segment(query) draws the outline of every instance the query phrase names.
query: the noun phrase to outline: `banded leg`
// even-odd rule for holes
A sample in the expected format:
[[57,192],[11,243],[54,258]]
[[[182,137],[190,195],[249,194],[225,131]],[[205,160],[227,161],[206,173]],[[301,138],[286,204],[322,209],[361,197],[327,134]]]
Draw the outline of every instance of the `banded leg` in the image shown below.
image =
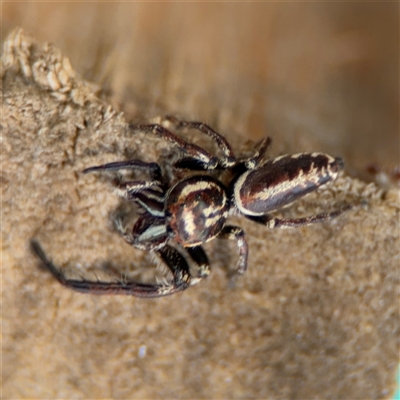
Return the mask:
[[157,124],[143,125],[136,125],[130,124],[129,127],[132,130],[138,130],[145,133],[151,133],[162,139],[163,139],[177,146],[184,152],[189,155],[191,160],[196,164],[200,166],[205,166],[201,169],[214,169],[218,164],[218,159],[209,152],[196,145],[191,144],[177,136],[161,125]]
[[122,198],[123,197],[128,197],[125,195],[129,194],[132,194],[144,191],[145,190],[155,186],[160,188],[161,182],[159,181],[127,181],[129,182],[124,182],[118,185],[118,189],[121,193]]
[[239,257],[237,273],[242,274],[247,270],[248,250],[248,246],[243,229],[241,227],[226,225],[218,236],[218,238],[223,238],[231,240],[237,240],[237,245],[239,252]]
[[143,162],[139,160],[130,160],[128,161],[114,162],[92,167],[87,168],[82,171],[84,174],[96,171],[117,171],[123,169],[130,169],[145,170],[149,171],[151,177],[153,181],[160,181],[162,176],[160,168],[158,164],[154,163],[149,163]]
[[129,199],[134,201],[141,206],[141,208],[148,212],[151,215],[158,218],[164,218],[165,216],[164,205],[164,201],[163,197],[152,195],[150,191],[146,190],[145,192],[141,193],[136,193]]
[[191,281],[191,285],[197,284],[202,280],[209,276],[211,271],[208,258],[205,252],[201,246],[197,246],[195,247],[190,247],[186,249],[193,261],[196,263],[198,270],[196,277],[192,277]]
[[187,289],[191,284],[191,277],[188,263],[181,253],[174,248],[168,245],[166,245],[160,249],[155,251],[165,263],[171,271],[173,275],[173,281],[172,285],[162,286],[162,291],[160,292],[160,296],[163,296],[175,293]]
[[[162,185],[160,181],[129,181],[118,184],[116,191],[119,196],[128,199],[132,199],[137,194],[153,187],[158,187],[161,191],[161,185]],[[160,196],[163,194],[159,191]]]
[[150,188],[155,186],[160,188],[161,183],[156,181],[131,181],[119,184],[115,190],[116,193],[121,197],[130,201],[134,201],[143,209],[153,216],[160,218],[165,217],[164,208],[164,192],[152,190]]
[[174,279],[170,285],[150,284],[146,284],[133,281],[119,281],[111,282],[67,279],[62,273],[47,257],[38,242],[31,240],[31,249],[49,271],[63,286],[82,293],[89,293],[99,295],[127,295],[145,298],[151,298],[169,295],[185,290],[190,284],[190,277],[189,268],[187,263],[183,256],[170,246],[166,246],[162,249],[156,252],[168,266],[173,273]]
[[258,146],[254,155],[245,161],[245,164],[246,168],[250,170],[255,168],[259,166],[262,161],[265,154],[268,148],[270,147],[272,140],[270,137],[267,137],[262,140]]
[[184,128],[197,130],[205,134],[215,141],[218,146],[222,151],[224,153],[225,157],[219,160],[220,165],[225,168],[231,167],[235,165],[237,161],[231,146],[224,137],[213,129],[208,125],[201,122],[189,121],[181,120],[175,117],[171,116],[167,116],[161,121],[165,121],[169,123],[174,125],[176,128],[180,129]]
[[283,219],[272,217],[267,215],[263,216],[246,216],[248,219],[266,226],[271,229],[278,228],[293,228],[297,227],[310,225],[316,223],[324,222],[332,219],[337,217],[346,211],[353,207],[349,205],[342,208],[342,209],[327,213],[323,213],[306,217],[300,218],[293,218]]

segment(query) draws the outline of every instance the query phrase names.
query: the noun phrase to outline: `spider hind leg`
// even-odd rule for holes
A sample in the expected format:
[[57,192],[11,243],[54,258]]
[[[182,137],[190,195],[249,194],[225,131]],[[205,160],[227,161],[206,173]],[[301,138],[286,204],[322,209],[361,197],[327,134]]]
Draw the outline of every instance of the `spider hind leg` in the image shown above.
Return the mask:
[[66,278],[59,268],[58,269],[46,255],[40,244],[36,240],[31,240],[31,249],[40,260],[45,268],[56,278],[59,283],[68,288],[83,293],[88,293],[100,295],[114,295],[119,294],[145,298],[149,298],[160,297],[173,294],[184,290],[189,287],[191,278],[188,265],[184,257],[175,249],[167,245],[160,249],[155,251],[166,264],[173,274],[173,282],[169,284],[148,284],[131,281],[125,279],[113,282],[99,281],[93,281],[84,279],[80,280]]

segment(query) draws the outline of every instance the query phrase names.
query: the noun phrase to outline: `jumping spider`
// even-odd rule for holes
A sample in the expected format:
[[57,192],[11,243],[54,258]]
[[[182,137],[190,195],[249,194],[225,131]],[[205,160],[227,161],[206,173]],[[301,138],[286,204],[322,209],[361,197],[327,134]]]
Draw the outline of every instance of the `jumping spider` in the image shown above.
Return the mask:
[[[343,166],[343,159],[320,153],[301,153],[293,155],[285,155],[269,160],[262,159],[271,142],[271,138],[265,138],[259,145],[253,156],[244,160],[237,160],[231,147],[224,137],[203,123],[182,121],[169,117],[166,121],[178,128],[188,128],[197,130],[213,139],[223,153],[223,157],[216,157],[203,148],[185,141],[160,124],[130,126],[131,129],[153,134],[177,146],[186,155],[175,163],[174,167],[194,171],[172,185],[164,178],[159,165],[135,160],[116,162],[86,168],[83,173],[98,171],[115,171],[126,169],[148,171],[150,180],[124,182],[117,185],[118,194],[126,200],[136,202],[144,211],[136,222],[131,232],[120,231],[124,238],[132,247],[156,253],[174,275],[171,283],[148,284],[131,281],[110,282],[67,279],[46,256],[38,243],[33,241],[33,249],[45,265],[61,284],[77,291],[99,294],[123,294],[141,297],[158,297],[180,292],[197,283],[209,275],[210,269],[208,258],[201,245],[217,237],[236,240],[239,252],[238,273],[244,273],[247,267],[248,247],[243,229],[226,223],[229,211],[235,210],[241,215],[270,229],[277,228],[297,227],[331,219],[337,216],[349,207],[327,213],[301,218],[279,219],[267,214],[292,203],[330,181],[334,180]],[[227,186],[204,171],[227,170],[233,175]],[[197,267],[197,276],[191,276],[187,259],[181,254],[184,248]]]

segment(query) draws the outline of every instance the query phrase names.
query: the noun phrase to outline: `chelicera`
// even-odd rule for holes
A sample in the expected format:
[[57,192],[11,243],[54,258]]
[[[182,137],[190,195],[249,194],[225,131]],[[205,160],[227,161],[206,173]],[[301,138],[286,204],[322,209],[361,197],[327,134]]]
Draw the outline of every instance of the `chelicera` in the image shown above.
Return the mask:
[[[253,156],[243,160],[237,159],[230,145],[224,137],[203,123],[182,121],[169,117],[164,121],[178,128],[188,128],[197,130],[209,136],[216,142],[222,153],[222,157],[215,157],[208,151],[184,140],[160,124],[130,126],[131,129],[154,134],[178,147],[184,155],[173,166],[187,171],[187,175],[173,183],[163,176],[160,165],[136,160],[116,162],[86,168],[83,173],[129,169],[147,171],[151,179],[142,181],[129,181],[118,184],[117,191],[120,196],[139,205],[143,211],[131,231],[126,231],[120,223],[120,233],[129,244],[136,248],[156,253],[171,271],[174,279],[170,282],[148,284],[132,281],[109,282],[67,279],[46,256],[37,242],[33,242],[33,249],[61,284],[77,291],[99,294],[123,294],[141,297],[160,297],[182,291],[209,276],[210,268],[208,258],[201,245],[216,238],[224,238],[236,241],[239,252],[238,273],[242,273],[247,269],[248,249],[243,228],[227,224],[228,214],[232,211],[271,229],[297,227],[329,220],[339,215],[347,208],[301,218],[282,219],[274,217],[269,214],[288,205],[336,178],[343,165],[342,159],[321,153],[301,153],[264,160],[264,156],[271,142],[271,138],[265,138],[258,146]],[[230,177],[226,185],[208,172],[218,170],[228,170]],[[191,259],[197,267],[196,276],[191,275],[187,258]]]

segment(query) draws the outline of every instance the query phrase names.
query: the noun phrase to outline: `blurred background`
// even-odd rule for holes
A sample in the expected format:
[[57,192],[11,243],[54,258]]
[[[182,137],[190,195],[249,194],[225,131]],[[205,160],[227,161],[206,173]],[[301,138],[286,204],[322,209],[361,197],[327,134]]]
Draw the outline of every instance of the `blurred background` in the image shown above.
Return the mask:
[[314,3],[80,3],[13,3],[3,3],[3,36],[18,25],[40,42],[51,41],[71,60],[72,65],[84,78],[101,85],[104,92],[110,94],[115,105],[129,115],[135,115],[139,106],[148,118],[165,111],[210,122],[224,133],[231,129],[245,138],[258,139],[269,134],[288,151],[321,150],[345,156],[349,173],[362,174],[368,164],[392,168],[399,163],[399,36],[399,3],[334,2]]
[[[226,135],[237,151],[248,141],[271,135],[274,141],[271,153],[321,151],[345,157],[347,173],[369,180],[367,169],[372,165],[389,171],[399,165],[399,5],[395,2],[375,3],[368,2],[174,3],[72,3],[2,2],[2,38],[18,26],[39,43],[51,42],[69,58],[74,69],[86,79],[98,85],[99,93],[129,120],[152,118],[161,114],[175,114],[207,122]],[[337,384],[333,393],[359,393],[362,385],[380,398],[388,398],[388,389],[368,388],[387,375],[374,371],[378,360],[393,358],[392,347],[384,345],[395,335],[388,324],[376,327],[370,342],[360,340],[365,350],[352,340],[360,310],[372,308],[378,314],[379,307],[358,297],[356,290],[339,295],[341,280],[328,292],[322,283],[317,290],[307,265],[301,270],[301,260],[312,257],[320,239],[329,242],[332,236],[321,236],[304,244],[303,257],[288,253],[287,270],[282,260],[287,254],[272,252],[289,237],[304,237],[301,230],[285,236],[270,235],[267,240],[248,224],[254,265],[261,250],[270,251],[246,275],[263,289],[223,292],[229,289],[223,270],[213,269],[213,280],[187,294],[147,303],[125,298],[97,298],[77,295],[61,289],[47,277],[46,283],[30,278],[43,273],[32,267],[35,261],[7,269],[14,285],[12,305],[24,311],[24,318],[9,314],[10,330],[8,349],[14,362],[9,364],[9,393],[39,393],[47,397],[99,397],[105,396],[146,398],[151,393],[167,393],[169,397],[207,397],[211,392],[217,397],[261,397],[266,393],[275,398],[295,398],[300,393],[327,395],[334,389],[325,376],[331,372]],[[293,290],[304,290],[306,302],[289,309],[283,301],[293,302]],[[265,291],[266,284],[286,280],[294,287]],[[25,282],[25,297],[29,297],[29,307],[20,300],[18,282]],[[316,346],[313,338],[322,320],[327,327]],[[333,226],[332,230],[359,229],[359,223]],[[363,351],[370,356],[368,365],[356,363]],[[342,363],[343,355],[355,360],[349,369]],[[351,323],[343,319],[346,307],[351,309]],[[43,360],[44,371],[35,370],[37,360]],[[215,251],[215,257],[225,262],[223,251]],[[26,326],[39,326],[30,336]],[[332,309],[322,304],[333,305],[339,316],[332,316]],[[47,287],[37,295],[35,287],[42,285]],[[170,337],[173,329],[180,330],[179,336]],[[148,351],[142,343],[156,343]],[[305,335],[298,342],[297,331]],[[307,364],[308,355],[316,362]],[[300,361],[290,358],[299,353]],[[363,237],[356,232],[362,247]],[[32,284],[34,295],[26,288]],[[299,263],[291,263],[290,255]]]

